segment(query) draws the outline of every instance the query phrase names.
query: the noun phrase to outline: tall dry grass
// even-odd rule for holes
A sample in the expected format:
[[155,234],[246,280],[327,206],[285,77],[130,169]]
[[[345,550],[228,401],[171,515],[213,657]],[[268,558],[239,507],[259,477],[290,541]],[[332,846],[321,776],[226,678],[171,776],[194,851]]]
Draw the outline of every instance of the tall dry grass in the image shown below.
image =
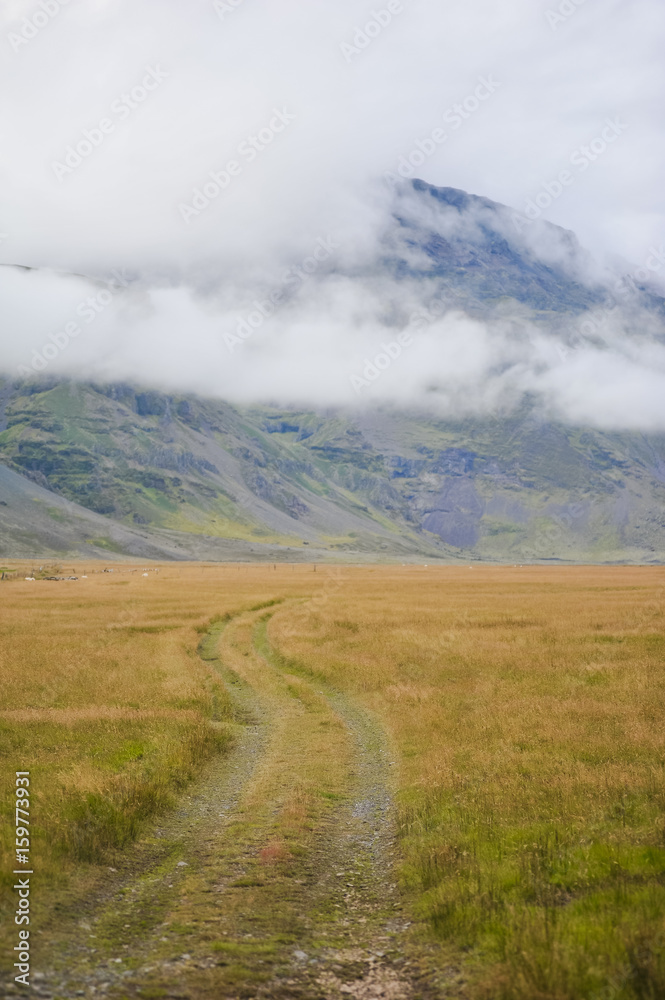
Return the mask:
[[465,995],[510,1000],[653,1000],[665,996],[663,957],[665,898],[665,571],[659,568],[277,567],[166,566],[146,577],[117,565],[114,574],[95,574],[75,583],[6,581],[1,584],[0,733],[6,772],[32,770],[37,859],[42,872],[53,878],[63,857],[98,859],[128,843],[151,811],[165,807],[219,744],[209,720],[230,718],[229,695],[196,651],[211,618],[285,598],[269,623],[269,639],[286,657],[356,698],[380,719],[395,745],[403,883],[422,924],[442,949],[442,960],[462,969]]
[[395,743],[400,759],[399,828],[404,857],[402,876],[422,920],[461,963],[472,995],[527,1000],[534,998],[655,998],[665,996],[665,724],[665,571],[655,568],[422,568],[349,571],[296,611],[277,613],[270,634],[283,652],[359,698],[382,718]]
[[[273,599],[272,577],[251,567],[215,568],[200,566],[151,566],[146,579],[143,568],[117,564],[109,574],[94,566],[48,567],[41,575],[77,573],[78,581],[24,581],[33,567],[26,565],[0,586],[0,750],[5,772],[0,798],[3,819],[11,818],[14,770],[31,771],[32,815],[32,860],[45,886],[68,878],[72,864],[108,862],[112,852],[127,846],[140,831],[147,818],[173,804],[177,795],[211,756],[229,747],[232,710],[229,695],[216,672],[196,653],[208,620]],[[2,882],[10,885],[14,851],[11,825],[4,822],[0,843]]]

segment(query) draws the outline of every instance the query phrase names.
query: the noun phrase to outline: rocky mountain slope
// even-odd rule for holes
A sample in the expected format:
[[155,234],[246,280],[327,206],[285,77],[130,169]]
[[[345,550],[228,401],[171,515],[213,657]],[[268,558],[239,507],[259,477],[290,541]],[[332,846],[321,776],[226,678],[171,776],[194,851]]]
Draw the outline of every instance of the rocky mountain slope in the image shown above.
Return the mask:
[[[41,552],[122,553],[168,558],[322,558],[324,553],[344,559],[577,560],[591,561],[660,560],[665,556],[665,436],[605,433],[544,422],[530,402],[504,419],[444,421],[423,413],[382,410],[348,413],[235,407],[219,401],[146,391],[125,384],[104,386],[53,380],[47,382],[3,383],[0,440],[0,552],[6,556]],[[46,515],[36,524],[35,509]]]
[[[241,407],[221,401],[120,383],[100,384],[39,376],[17,380],[9,374],[0,384],[0,555],[62,552],[128,554],[166,558],[284,558],[618,561],[660,561],[665,553],[665,435],[611,432],[553,422],[535,397],[502,409],[504,416],[449,419],[434,417],[435,407],[391,408],[377,404],[356,410]],[[385,329],[396,332],[407,327],[414,300],[428,323],[452,310],[482,319],[504,318],[503,335],[515,338],[517,360],[531,330],[551,339],[552,354],[590,344],[597,350],[614,349],[601,332],[605,322],[615,342],[637,336],[654,344],[665,341],[665,301],[653,285],[612,273],[594,263],[569,232],[541,220],[531,221],[488,199],[415,181],[398,189],[375,255],[352,278],[385,294]]]
[[658,287],[646,280],[644,270],[601,265],[579,243],[574,233],[539,218],[531,219],[493,200],[450,187],[437,187],[417,179],[396,190],[392,215],[384,236],[384,253],[380,262],[398,284],[414,277],[421,283],[423,305],[435,303],[441,307],[462,309],[468,314],[488,318],[494,314],[537,320],[555,330],[565,329],[565,321],[593,309],[615,309],[629,312],[631,319],[651,317],[661,326],[665,318],[665,300]]

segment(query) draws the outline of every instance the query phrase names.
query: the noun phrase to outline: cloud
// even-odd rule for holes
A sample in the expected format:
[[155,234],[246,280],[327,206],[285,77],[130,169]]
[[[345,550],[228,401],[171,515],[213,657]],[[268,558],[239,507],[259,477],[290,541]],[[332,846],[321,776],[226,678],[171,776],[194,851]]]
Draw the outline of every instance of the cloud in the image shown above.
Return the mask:
[[[97,0],[85,4],[10,0],[0,10],[0,37],[6,49],[0,83],[14,98],[1,113],[0,260],[42,268],[39,273],[0,268],[4,336],[0,366],[11,374],[48,348],[48,371],[150,382],[244,399],[274,398],[362,405],[366,399],[407,403],[427,397],[444,411],[483,408],[531,390],[574,419],[613,421],[611,398],[634,399],[642,424],[658,423],[655,388],[662,370],[658,344],[647,341],[625,362],[622,346],[589,343],[571,359],[566,331],[556,330],[545,344],[541,329],[500,317],[482,322],[455,310],[431,324],[358,398],[350,378],[377,355],[433,290],[424,281],[395,285],[376,263],[393,193],[379,180],[415,150],[428,151],[416,172],[427,181],[482,194],[522,211],[566,169],[575,175],[541,215],[577,232],[598,258],[609,252],[642,265],[665,238],[665,202],[661,183],[664,148],[661,125],[663,24],[658,0],[590,0],[559,23],[547,15],[559,5],[522,0],[403,4],[281,0],[217,0]],[[528,228],[521,237],[530,253],[572,270],[590,284],[608,280],[606,269],[548,229]],[[617,115],[628,128],[583,170],[570,160]],[[232,351],[228,340],[273,292],[280,301]],[[336,251],[312,271],[301,270],[323,240],[333,240]],[[472,241],[484,221],[480,210],[454,224]],[[431,152],[431,136],[436,129],[447,137]],[[477,96],[480,78],[497,83]]]
[[[3,268],[3,299],[17,303],[26,326],[8,349],[12,369],[27,364],[39,372],[114,381],[132,379],[177,391],[195,391],[244,403],[260,400],[311,406],[336,405],[364,408],[390,404],[425,407],[445,417],[492,413],[516,407],[526,393],[540,403],[555,418],[606,428],[662,430],[665,424],[662,400],[665,389],[665,345],[646,329],[637,336],[628,312],[604,309],[582,313],[558,331],[533,322],[529,314],[481,320],[445,306],[441,317],[423,307],[423,283],[415,280],[396,286],[383,274],[366,281],[331,271],[312,275],[267,316],[269,299],[221,303],[182,287],[155,289],[120,281],[106,285],[38,272],[12,271],[9,281]],[[57,315],[59,322],[28,356],[22,346],[38,324]],[[21,302],[35,303],[31,316],[21,312]],[[45,357],[47,364],[35,364],[35,357]]]

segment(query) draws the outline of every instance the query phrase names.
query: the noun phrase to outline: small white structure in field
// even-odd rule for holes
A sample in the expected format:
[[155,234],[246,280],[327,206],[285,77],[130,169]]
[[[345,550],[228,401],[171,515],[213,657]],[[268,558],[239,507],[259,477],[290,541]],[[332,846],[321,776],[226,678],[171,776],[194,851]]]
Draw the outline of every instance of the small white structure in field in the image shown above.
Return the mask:
[[141,575],[145,578],[146,578],[150,575],[146,572],[145,572]]

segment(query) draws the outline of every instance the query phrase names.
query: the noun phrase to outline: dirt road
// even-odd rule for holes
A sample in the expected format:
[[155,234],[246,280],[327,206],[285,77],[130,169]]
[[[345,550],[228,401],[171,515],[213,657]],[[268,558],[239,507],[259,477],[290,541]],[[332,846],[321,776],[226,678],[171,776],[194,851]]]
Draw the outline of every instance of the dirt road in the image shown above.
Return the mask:
[[288,602],[212,625],[198,652],[233,694],[235,746],[231,754],[216,760],[171,815],[163,818],[127,853],[121,870],[109,872],[108,887],[84,907],[77,922],[54,931],[40,949],[46,958],[34,992],[41,997],[176,998],[359,998],[381,997],[402,1000],[443,996],[433,985],[424,952],[415,948],[395,875],[396,851],[393,824],[393,759],[388,742],[377,721],[342,693],[331,689],[301,666],[287,663],[269,643],[270,616],[288,613]]

